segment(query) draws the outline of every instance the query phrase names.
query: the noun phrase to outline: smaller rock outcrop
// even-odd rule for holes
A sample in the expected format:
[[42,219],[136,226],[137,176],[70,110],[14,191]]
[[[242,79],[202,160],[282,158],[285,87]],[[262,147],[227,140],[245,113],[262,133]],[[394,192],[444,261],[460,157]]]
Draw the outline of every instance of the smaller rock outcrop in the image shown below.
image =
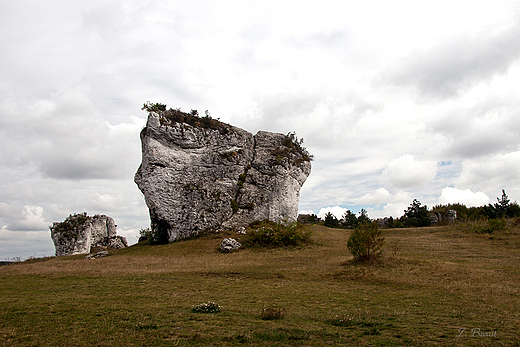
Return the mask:
[[430,216],[430,220],[432,224],[443,223],[454,223],[457,218],[457,211],[455,210],[448,210],[443,213],[440,212],[436,213],[431,213]]
[[239,242],[232,238],[224,238],[219,248],[221,252],[227,253],[229,252],[238,250],[242,246]]
[[70,215],[62,222],[54,222],[50,228],[51,236],[55,246],[56,252],[56,256],[80,254],[86,254],[90,253],[92,247],[109,248],[117,249],[127,247],[128,243],[125,237],[117,235],[117,227],[114,221],[111,217],[104,215],[89,216],[85,213]]

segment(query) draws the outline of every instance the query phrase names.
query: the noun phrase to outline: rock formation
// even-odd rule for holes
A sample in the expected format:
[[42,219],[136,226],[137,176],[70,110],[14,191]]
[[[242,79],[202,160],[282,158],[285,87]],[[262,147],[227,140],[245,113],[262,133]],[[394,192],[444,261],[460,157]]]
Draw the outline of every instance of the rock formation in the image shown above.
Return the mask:
[[104,215],[87,216],[87,213],[70,215],[62,222],[54,222],[50,229],[51,233],[51,237],[54,243],[56,251],[56,256],[79,254],[86,254],[90,253],[92,247],[123,248],[128,246],[126,238],[117,235],[116,225],[112,218]]
[[232,238],[224,238],[219,247],[219,250],[224,253],[228,253],[234,251],[236,251],[242,247],[242,245],[236,240]]
[[433,213],[433,211],[430,215],[430,220],[432,224],[441,223],[454,223],[457,218],[457,211],[455,210],[448,210],[443,213],[439,212],[437,213]]
[[222,228],[235,229],[246,226],[255,221],[268,219],[273,221],[297,219],[300,189],[311,171],[310,156],[293,134],[286,135],[261,131],[254,135],[244,130],[207,117],[201,118],[170,109],[169,111],[150,112],[147,123],[141,133],[142,149],[142,161],[134,180],[144,195],[150,214],[152,232],[160,243],[198,235],[202,231]]

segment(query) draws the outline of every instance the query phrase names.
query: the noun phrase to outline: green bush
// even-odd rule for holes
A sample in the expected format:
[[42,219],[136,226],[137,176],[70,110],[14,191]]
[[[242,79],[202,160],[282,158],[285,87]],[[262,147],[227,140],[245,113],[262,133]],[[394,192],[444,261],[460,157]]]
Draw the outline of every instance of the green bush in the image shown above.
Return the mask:
[[151,240],[153,237],[152,230],[149,228],[141,228],[139,231],[139,242],[147,240]]
[[270,221],[253,222],[249,227],[246,234],[241,240],[243,245],[247,247],[253,247],[257,246],[262,247],[284,247],[299,246],[311,243],[312,242],[311,237],[312,233],[308,228],[301,224],[296,222],[289,223],[281,221],[277,223]]
[[477,229],[477,232],[482,233],[487,233],[492,234],[490,233],[501,231],[506,229],[506,220],[504,219],[489,219],[488,222],[488,228],[484,229]]
[[354,261],[358,261],[360,262],[372,260],[381,256],[384,242],[384,238],[381,234],[377,221],[370,223],[364,223],[355,228],[347,242],[347,246],[350,252],[354,257]]
[[166,111],[166,104],[156,103],[152,103],[148,101],[145,103],[144,103],[142,108],[141,109],[146,111],[149,112],[157,112]]

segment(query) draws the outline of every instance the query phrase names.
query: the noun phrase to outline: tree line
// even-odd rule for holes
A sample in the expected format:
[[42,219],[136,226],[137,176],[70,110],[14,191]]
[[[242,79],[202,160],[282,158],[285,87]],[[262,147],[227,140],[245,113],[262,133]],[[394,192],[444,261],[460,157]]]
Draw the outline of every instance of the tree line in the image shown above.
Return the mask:
[[[433,224],[435,220],[442,221],[444,216],[451,215],[455,210],[456,219],[461,221],[478,220],[486,219],[491,220],[520,217],[520,206],[516,201],[511,202],[504,189],[501,196],[496,203],[477,207],[468,207],[461,203],[441,205],[437,205],[430,209],[426,205],[422,205],[416,198],[404,212],[403,216],[397,218],[389,217],[384,219],[383,226],[391,228],[412,227],[420,227],[429,226]],[[369,216],[367,210],[362,209],[357,215],[348,209],[340,219],[339,219],[329,211],[325,216],[323,222],[324,226],[335,228],[345,228],[354,229],[363,224],[374,222]],[[319,219],[315,216],[316,220]]]

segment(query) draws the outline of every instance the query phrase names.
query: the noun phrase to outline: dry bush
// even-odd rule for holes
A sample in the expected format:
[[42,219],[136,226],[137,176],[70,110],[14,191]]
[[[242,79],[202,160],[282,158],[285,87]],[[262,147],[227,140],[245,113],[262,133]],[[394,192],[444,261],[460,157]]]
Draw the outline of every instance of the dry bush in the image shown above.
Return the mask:
[[260,314],[260,315],[263,320],[274,320],[281,319],[285,316],[286,310],[285,308],[276,308],[272,306],[268,306],[266,307],[262,307]]

